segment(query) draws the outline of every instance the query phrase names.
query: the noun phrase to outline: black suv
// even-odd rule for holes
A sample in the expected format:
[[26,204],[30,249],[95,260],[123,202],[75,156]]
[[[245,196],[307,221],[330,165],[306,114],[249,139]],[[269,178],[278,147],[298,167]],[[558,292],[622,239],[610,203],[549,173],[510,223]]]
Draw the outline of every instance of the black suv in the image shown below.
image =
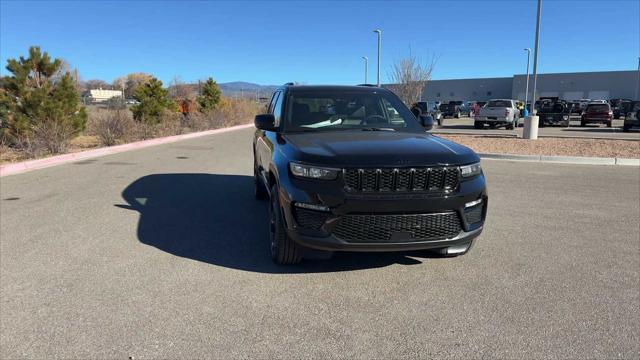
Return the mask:
[[306,255],[329,254],[334,251],[392,251],[432,249],[444,256],[454,256],[466,253],[482,230],[487,208],[487,193],[478,155],[466,147],[427,133],[434,120],[429,116],[415,117],[394,93],[382,88],[367,86],[296,86],[287,84],[274,92],[266,113],[255,117],[256,132],[253,140],[255,191],[256,198],[270,199],[270,247],[273,260],[279,264],[296,264]]
[[470,107],[466,105],[463,101],[451,101],[440,105],[439,109],[442,114],[443,119],[447,117],[447,116],[455,118],[459,118],[463,115],[470,116]]

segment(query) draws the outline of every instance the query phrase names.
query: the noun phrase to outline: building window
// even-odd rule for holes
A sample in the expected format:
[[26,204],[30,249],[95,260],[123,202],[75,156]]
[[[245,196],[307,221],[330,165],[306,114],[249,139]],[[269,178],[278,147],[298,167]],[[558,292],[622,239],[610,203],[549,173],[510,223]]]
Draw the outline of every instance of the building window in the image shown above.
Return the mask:
[[474,90],[472,94],[475,96],[477,95],[477,92],[475,91]]
[[454,96],[454,92],[450,92],[449,96],[452,97]]
[[441,97],[441,93],[439,91],[436,95],[436,97]]
[[487,96],[491,96],[492,94],[492,92],[490,91],[488,91],[486,92]]

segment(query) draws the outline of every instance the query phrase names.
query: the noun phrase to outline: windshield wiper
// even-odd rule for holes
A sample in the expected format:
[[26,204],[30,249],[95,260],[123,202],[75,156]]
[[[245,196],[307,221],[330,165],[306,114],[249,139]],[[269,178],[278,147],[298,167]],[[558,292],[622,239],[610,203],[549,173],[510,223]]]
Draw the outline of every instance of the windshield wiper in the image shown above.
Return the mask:
[[372,127],[367,127],[369,128],[361,128],[361,131],[396,131],[395,129],[391,128]]

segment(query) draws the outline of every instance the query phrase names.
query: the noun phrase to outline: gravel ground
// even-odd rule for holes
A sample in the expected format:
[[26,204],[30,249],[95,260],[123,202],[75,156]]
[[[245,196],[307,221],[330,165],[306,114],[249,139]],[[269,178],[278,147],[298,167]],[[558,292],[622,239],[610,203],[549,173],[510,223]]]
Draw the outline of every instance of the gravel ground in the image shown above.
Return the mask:
[[593,139],[548,138],[540,138],[536,140],[527,140],[514,138],[474,136],[462,135],[450,135],[438,134],[439,137],[446,138],[471,148],[476,152],[530,155],[604,157],[640,158],[640,142],[623,140]]

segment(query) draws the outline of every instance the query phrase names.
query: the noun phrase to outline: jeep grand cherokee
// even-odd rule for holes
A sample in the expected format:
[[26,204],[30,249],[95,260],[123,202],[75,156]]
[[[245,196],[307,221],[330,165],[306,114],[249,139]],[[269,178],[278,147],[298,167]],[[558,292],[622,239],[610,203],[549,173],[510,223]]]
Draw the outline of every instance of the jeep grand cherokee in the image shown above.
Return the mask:
[[296,264],[307,254],[338,251],[392,251],[432,249],[445,256],[454,256],[466,253],[482,230],[487,208],[487,194],[479,157],[470,149],[426,132],[434,120],[428,116],[417,119],[394,93],[382,88],[367,86],[295,86],[289,84],[276,90],[271,99],[266,113],[255,117],[256,130],[253,143],[255,188],[256,197],[270,200],[269,225],[271,257],[278,264]]

